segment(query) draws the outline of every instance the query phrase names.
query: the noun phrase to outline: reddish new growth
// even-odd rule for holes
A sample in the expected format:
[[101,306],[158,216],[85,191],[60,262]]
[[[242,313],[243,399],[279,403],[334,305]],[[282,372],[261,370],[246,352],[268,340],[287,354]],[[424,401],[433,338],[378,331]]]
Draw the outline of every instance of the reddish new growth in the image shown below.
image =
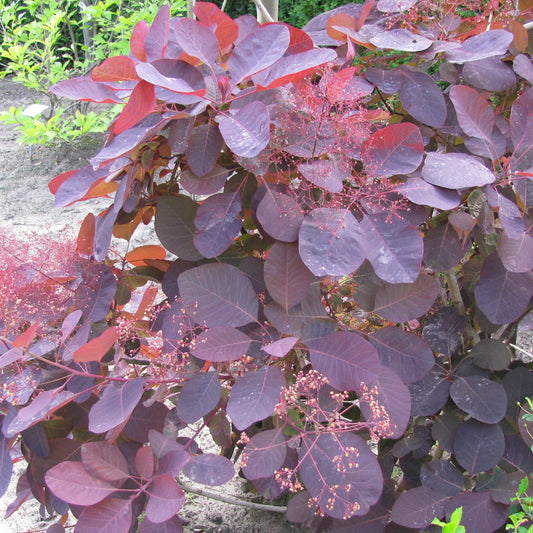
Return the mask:
[[39,319],[44,326],[62,318],[72,291],[71,283],[76,279],[79,268],[75,239],[68,236],[51,238],[43,235],[34,234],[21,236],[16,236],[7,228],[0,228],[0,302],[0,333],[5,336],[17,334],[29,324]]

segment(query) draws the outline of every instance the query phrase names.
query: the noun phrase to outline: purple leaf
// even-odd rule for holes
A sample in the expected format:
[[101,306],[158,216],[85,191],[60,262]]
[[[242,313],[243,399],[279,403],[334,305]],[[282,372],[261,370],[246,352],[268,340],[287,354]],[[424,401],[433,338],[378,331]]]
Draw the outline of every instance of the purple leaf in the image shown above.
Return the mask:
[[242,226],[242,220],[240,214],[242,207],[240,196],[238,193],[220,193],[211,196],[204,200],[197,210],[194,222],[197,231],[194,236],[193,240],[196,247],[204,257],[211,258],[218,256],[228,248],[239,234]]
[[189,169],[182,170],[180,176],[180,183],[186,191],[192,194],[203,196],[214,194],[223,188],[229,176],[229,171],[223,167],[216,165],[213,169],[205,175],[201,177],[196,176]]
[[[409,391],[400,378],[395,372],[386,366],[382,366],[380,375],[372,387],[377,390],[371,393],[371,397],[360,396],[359,402],[361,411],[367,422],[373,424],[379,434],[386,438],[396,439],[401,437],[405,431],[410,420],[411,414],[411,401]],[[373,401],[377,402],[380,409],[375,414],[373,406]],[[381,412],[381,408],[385,410],[386,416]]]
[[311,274],[300,258],[297,245],[290,243],[276,242],[271,249],[265,261],[264,270],[264,276],[266,287],[274,300],[287,310],[303,301],[309,290],[311,279]]
[[378,48],[399,50],[409,52],[416,52],[426,50],[434,42],[419,34],[415,34],[406,29],[393,29],[391,30],[377,33],[369,39],[369,42]]
[[253,436],[246,445],[243,452],[244,464],[242,467],[245,477],[250,480],[255,480],[272,476],[283,466],[287,453],[286,438],[279,429],[271,429],[273,430],[262,431]]
[[387,125],[372,134],[363,144],[361,150],[361,159],[369,176],[390,176],[398,174],[407,174],[416,170],[422,161],[424,152],[424,143],[419,129],[415,124],[409,123]]
[[178,399],[177,411],[180,419],[184,422],[188,424],[195,422],[213,410],[217,405],[221,396],[221,387],[219,379],[219,374],[216,372],[206,372],[191,377],[188,381],[184,384]]
[[214,66],[219,50],[219,46],[218,41],[212,29],[195,20],[189,18],[181,17],[174,22],[174,36],[179,46],[190,56],[200,59],[200,61],[210,66]]
[[81,463],[73,461],[67,461],[58,464],[50,469],[45,476],[45,482],[48,487],[57,497],[70,504],[86,506],[93,505],[103,500],[117,490],[116,487],[107,482],[90,475]]
[[494,424],[502,420],[506,413],[507,397],[504,389],[502,385],[496,382],[480,376],[470,376],[466,377],[458,377],[455,382],[451,385],[450,394],[456,405],[475,419],[488,424]]
[[410,490],[403,492],[393,505],[391,513],[391,520],[399,525],[420,530],[431,524],[434,518],[442,518],[444,515],[444,505],[449,496],[443,494],[429,487],[421,486]]
[[226,326],[237,327],[246,325],[257,320],[259,307],[257,297],[249,278],[235,267],[227,264],[214,263],[202,265],[183,272],[178,279],[178,286],[185,306],[191,309],[192,317],[199,322],[205,322],[208,327]]
[[299,339],[296,337],[285,337],[266,345],[261,347],[261,349],[270,355],[274,357],[283,357],[292,349]]
[[427,74],[418,70],[410,69],[406,67],[399,67],[403,80],[398,92],[400,101],[407,112],[413,117],[423,123],[438,128],[443,126],[445,122],[447,114],[446,102],[440,88],[436,84],[434,80]]
[[449,224],[444,224],[428,230],[424,240],[424,252],[423,259],[425,264],[435,272],[445,272],[455,266],[465,254],[465,248],[468,249],[469,239],[466,240],[466,246],[460,240],[456,230]]
[[321,434],[317,436],[305,434],[303,438],[299,457],[300,461],[300,473],[306,488],[314,499],[316,498],[320,509],[328,515],[340,519],[346,519],[356,515],[365,515],[369,510],[370,506],[375,504],[381,495],[383,484],[383,476],[376,457],[362,438],[352,433],[340,433],[336,435],[328,434]]
[[490,142],[495,122],[495,116],[493,111],[486,99],[481,96],[475,89],[465,86],[456,85],[451,88],[450,93],[450,98],[454,105],[456,112],[459,124],[465,133],[470,136],[480,138],[484,138]]
[[[164,88],[176,93],[198,96],[204,95],[206,91],[202,77],[198,79],[195,75],[188,71],[194,67],[180,61],[161,60],[161,62],[149,63],[141,63],[136,66],[136,71],[140,78],[156,86]],[[185,80],[189,77],[193,87]],[[174,75],[169,76],[170,72]],[[193,72],[197,72],[195,68]]]
[[81,452],[82,461],[83,465],[89,474],[97,478],[111,483],[119,487],[129,476],[128,463],[116,445],[103,441],[99,442],[89,442],[82,445]]
[[184,533],[182,522],[178,516],[173,516],[172,518],[162,523],[155,524],[151,522],[145,518],[142,522],[138,533]]
[[164,456],[159,459],[157,472],[158,474],[165,473],[169,474],[173,477],[177,477],[181,472],[186,464],[190,459],[190,454],[185,450],[172,450],[164,454]]
[[74,294],[74,305],[83,312],[84,317],[87,322],[96,322],[106,317],[109,312],[117,287],[117,281],[111,269],[103,264],[95,264],[88,267],[83,273],[83,282],[79,285]]
[[466,317],[459,315],[455,307],[443,307],[426,319],[422,333],[422,338],[426,341],[433,351],[450,356],[456,351],[460,344],[459,334],[462,334],[466,326],[467,321]]
[[411,394],[412,416],[429,416],[434,414],[441,410],[448,400],[449,396],[450,382],[440,375],[434,372],[430,372],[423,379],[416,383],[409,384],[409,389]]
[[360,225],[350,211],[345,209],[329,208],[316,208],[311,211],[302,222],[299,235],[299,250],[302,260],[312,273],[318,276],[330,275],[337,276],[346,275],[356,270],[363,263],[365,256],[365,246],[364,242],[366,237]]
[[520,210],[516,204],[498,192],[492,187],[485,187],[484,191],[488,202],[491,207],[498,210],[498,216],[505,233],[509,237],[513,239],[518,239],[522,237],[525,229],[524,221]]
[[267,106],[258,101],[254,101],[247,104],[232,115],[228,114],[220,120],[219,125],[221,135],[228,146],[235,154],[242,157],[251,158],[256,156],[267,146],[270,139],[270,117]]
[[505,269],[497,254],[493,252],[485,261],[481,269],[479,280],[474,292],[476,302],[480,309],[493,324],[507,324],[515,321],[526,311],[533,293],[533,274],[529,272],[510,272]]
[[189,462],[183,467],[183,473],[191,480],[205,485],[214,486],[220,486],[230,481],[235,473],[233,463],[224,456],[208,453],[198,455],[193,456]]
[[519,54],[514,57],[513,63],[513,70],[520,76],[524,78],[531,83],[533,83],[533,65],[530,58],[524,54]]
[[454,442],[454,452],[457,462],[470,473],[473,474],[489,470],[496,466],[503,457],[505,442],[503,431],[498,424],[486,424],[473,419],[470,419],[459,426],[455,435]]
[[419,275],[423,253],[423,240],[418,230],[407,220],[400,218],[389,219],[390,215],[387,212],[365,216],[361,224],[362,231],[365,233],[366,241],[371,244],[367,245],[366,254],[376,273],[382,280],[391,283],[413,283]]
[[298,236],[298,232],[304,216],[302,210],[295,199],[278,191],[271,187],[266,187],[265,193],[257,206],[256,215],[264,231],[274,239],[286,242],[292,242],[297,240]]
[[196,339],[191,348],[191,354],[202,360],[216,362],[236,361],[246,355],[251,343],[251,339],[246,335],[240,331],[234,328],[225,326],[219,326],[210,328],[200,334]]
[[[505,443],[504,460],[525,474],[530,474],[533,470],[533,456],[531,452],[531,448],[517,435],[505,435]],[[525,417],[523,419],[525,422]]]
[[441,153],[431,152],[427,154],[422,171],[422,176],[428,183],[448,189],[463,189],[473,187],[480,187],[494,182],[495,178],[494,174],[476,158],[467,154],[451,153]]
[[407,10],[416,4],[417,0],[378,0],[377,5],[377,9],[382,12],[387,13],[395,13]]
[[379,88],[379,90],[387,94],[393,94],[399,90],[403,79],[400,71],[396,70],[385,70],[372,67],[368,67],[365,72],[365,77]]
[[531,148],[533,141],[533,128],[531,127],[533,114],[533,88],[529,88],[516,99],[513,104],[511,109],[510,124],[510,133],[512,141],[514,145],[515,153],[512,155],[518,170],[528,170],[533,163],[533,154]]
[[123,429],[122,433],[129,439],[141,443],[148,442],[149,436],[149,431],[153,429],[159,431],[163,431],[165,424],[166,417],[168,416],[169,410],[163,402],[155,402],[147,407],[141,402],[136,406]]
[[149,498],[146,508],[146,518],[151,522],[157,524],[170,520],[182,506],[185,500],[185,494],[178,485],[175,479],[169,474],[161,474],[148,489]]
[[329,160],[318,159],[307,163],[302,163],[297,166],[303,177],[315,185],[328,191],[334,193],[342,191],[343,186],[343,182],[346,176],[341,170],[336,162]]
[[319,339],[307,342],[312,367],[328,379],[329,384],[338,390],[352,391],[360,389],[362,384],[371,387],[378,378],[381,371],[378,354],[373,345],[355,333],[338,331],[325,336]]
[[193,240],[196,229],[194,225],[194,221],[198,208],[198,204],[189,197],[182,195],[177,196],[163,196],[158,199],[155,221],[155,231],[161,243],[167,250],[181,258],[190,261],[195,261],[203,258],[202,254],[196,248]]
[[328,49],[314,49],[284,57],[278,61],[269,69],[255,76],[254,81],[260,90],[279,87],[302,78],[306,75],[312,73],[320,66],[336,59],[336,54],[334,50]]
[[89,430],[95,433],[103,433],[113,428],[126,421],[142,397],[145,382],[145,378],[136,378],[123,384],[115,385],[117,384],[108,385],[104,390],[101,397],[92,407],[89,413]]
[[439,446],[446,451],[452,453],[453,451],[453,442],[455,435],[457,429],[462,421],[458,418],[460,414],[458,410],[452,408],[439,415],[439,416],[435,421],[431,429],[432,436],[436,442],[438,441]]
[[496,29],[485,31],[477,35],[470,37],[463,42],[460,47],[445,53],[447,60],[452,63],[462,64],[468,62],[490,57],[504,55],[513,39],[513,34],[505,30]]
[[76,524],[76,531],[82,533],[126,533],[130,530],[132,519],[132,512],[131,501],[127,499],[107,498],[95,505],[83,509]]
[[516,84],[517,79],[511,68],[504,62],[498,58],[494,57],[487,58],[465,63],[461,72],[461,77],[465,83],[479,89],[497,92],[505,91],[512,88]]
[[260,368],[256,371],[250,371],[236,378],[231,393],[227,406],[227,413],[238,430],[244,430],[255,422],[263,420],[272,414],[276,405],[279,401],[281,392],[286,383],[285,378],[279,367],[273,365]]
[[30,427],[38,421],[46,418],[62,406],[72,400],[73,393],[64,390],[50,389],[41,392],[34,398],[29,405],[21,408],[14,419],[8,424],[3,426],[3,432],[6,437],[10,438],[26,429]]
[[287,27],[281,24],[271,24],[273,25],[263,26],[250,33],[241,41],[235,46],[228,61],[228,68],[233,84],[236,85],[250,76],[264,70],[272,65],[283,56],[289,45],[290,39],[290,34]]
[[435,362],[433,354],[428,345],[419,337],[411,333],[405,332],[400,328],[396,327],[387,327],[377,330],[370,335],[368,339],[374,346],[378,353],[380,362],[390,368],[401,377],[402,381],[407,384],[420,381],[423,377],[427,375],[433,367]]
[[446,502],[446,519],[449,520],[454,510],[460,507],[463,509],[461,523],[465,528],[468,533],[492,533],[500,529],[505,523],[509,515],[509,506],[494,502],[491,497],[491,491],[485,491],[481,492],[464,492],[453,497]]
[[94,184],[109,175],[109,169],[94,170],[91,166],[84,166],[78,170],[59,186],[55,194],[55,207],[64,207],[84,197]]
[[420,473],[420,479],[423,486],[428,487],[437,491],[446,496],[454,496],[464,490],[465,482],[465,478],[461,472],[450,462],[446,460],[433,460],[428,463],[423,464]]
[[497,251],[499,257],[506,270],[510,272],[527,272],[533,270],[533,238],[524,232],[519,239],[511,239],[506,233],[502,233],[498,242]]
[[443,189],[436,187],[425,181],[419,177],[413,177],[408,179],[405,183],[398,185],[395,189],[409,200],[415,204],[433,207],[442,210],[451,210],[461,204],[461,198],[457,192],[453,190]]
[[[512,359],[512,354],[508,345],[496,339],[486,338],[475,344],[469,355],[473,359],[474,363],[477,367],[494,371],[502,370],[508,367]],[[507,404],[507,397],[505,395],[504,403],[506,407]]]
[[9,486],[12,474],[13,468],[10,454],[9,445],[9,440],[2,435],[0,439],[0,497],[3,495]]
[[169,5],[163,5],[159,10],[154,19],[148,31],[144,41],[144,45],[149,61],[157,60],[163,57],[168,43],[169,36],[170,14],[170,9]]
[[200,177],[205,176],[213,170],[224,145],[224,140],[217,125],[211,122],[209,123],[194,127],[190,136],[188,146],[185,152],[189,166],[194,173]]
[[87,77],[81,77],[62,81],[52,86],[49,91],[57,96],[76,100],[96,102],[97,103],[125,103],[122,99],[115,95],[114,91],[104,83],[96,82]]

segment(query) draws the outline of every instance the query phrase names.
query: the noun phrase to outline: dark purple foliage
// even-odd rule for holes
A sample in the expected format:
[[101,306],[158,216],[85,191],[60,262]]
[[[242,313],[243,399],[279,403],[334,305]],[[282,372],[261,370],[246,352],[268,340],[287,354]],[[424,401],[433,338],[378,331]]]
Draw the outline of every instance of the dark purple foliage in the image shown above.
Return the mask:
[[[60,283],[68,293],[63,310],[41,330],[33,316],[1,342],[2,438],[0,445],[0,494],[11,479],[10,447],[19,434],[29,466],[13,508],[33,493],[46,508],[78,516],[76,531],[128,533],[144,511],[140,533],[184,531],[178,514],[185,500],[182,476],[204,485],[221,486],[234,476],[240,449],[242,474],[268,499],[289,490],[298,492],[289,500],[288,519],[319,531],[420,531],[461,505],[467,532],[489,533],[503,526],[519,477],[531,471],[530,437],[518,405],[533,395],[532,371],[513,350],[517,329],[527,329],[533,291],[532,174],[533,73],[529,49],[522,39],[527,12],[492,12],[491,2],[464,26],[455,14],[429,19],[422,2],[382,0],[347,5],[312,19],[304,31],[278,23],[259,25],[249,16],[234,21],[211,3],[195,2],[195,19],[171,18],[168,6],[162,8],[151,26],[141,21],[132,33],[130,55],[106,59],[89,77],[65,81],[52,88],[56,95],[97,102],[127,102],[90,166],[58,176],[50,185],[60,206],[101,195],[114,197],[105,212],[86,218],[78,239],[79,262],[72,273],[54,272],[45,283]],[[154,223],[156,244],[129,248],[125,257],[108,254],[114,236],[129,242],[139,225]],[[205,453],[195,436],[208,428],[221,453]],[[15,278],[24,289],[37,265],[23,265]]]

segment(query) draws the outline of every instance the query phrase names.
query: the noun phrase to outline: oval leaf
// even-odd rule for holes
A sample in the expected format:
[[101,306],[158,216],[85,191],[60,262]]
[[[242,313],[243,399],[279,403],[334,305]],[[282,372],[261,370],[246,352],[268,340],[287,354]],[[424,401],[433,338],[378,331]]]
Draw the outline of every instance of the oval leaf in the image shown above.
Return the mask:
[[365,236],[360,225],[352,214],[348,210],[332,208],[318,208],[312,210],[302,222],[299,234],[299,250],[302,260],[312,273],[318,276],[330,275],[337,276],[346,275],[356,270],[363,262],[365,258]]
[[253,436],[246,445],[243,452],[243,464],[241,464],[245,477],[250,480],[255,480],[272,476],[283,466],[287,453],[286,438],[280,430],[275,429],[260,432]]
[[224,326],[239,327],[257,320],[259,307],[256,295],[249,278],[235,267],[227,264],[206,264],[185,271],[178,278],[178,285],[184,305],[192,310],[192,317],[198,322],[204,322],[210,327]]
[[265,193],[257,207],[256,215],[262,227],[266,233],[275,239],[286,242],[292,242],[297,240],[298,236],[298,232],[304,216],[300,207],[295,199],[272,188],[267,187]]
[[231,480],[235,473],[233,464],[230,460],[223,456],[209,453],[204,453],[193,457],[183,468],[183,473],[190,479],[198,483],[211,486],[217,486],[222,485]]
[[227,406],[227,413],[237,429],[244,430],[255,422],[263,420],[272,414],[276,405],[279,401],[282,388],[286,385],[285,379],[279,367],[273,365],[264,367],[256,371],[251,371],[236,378],[231,393]]
[[369,176],[390,176],[398,174],[407,174],[416,170],[422,161],[424,152],[424,143],[419,129],[415,124],[407,123],[389,125],[373,133],[363,144],[361,151],[361,159]]
[[245,356],[252,342],[250,338],[240,331],[234,328],[218,326],[220,327],[210,328],[203,332],[197,337],[192,346],[191,351],[192,355],[200,359],[213,362],[235,361]]
[[350,332],[334,332],[319,339],[307,342],[312,367],[327,378],[330,385],[339,390],[353,391],[360,389],[362,384],[371,387],[379,377],[381,370],[377,352],[374,346],[357,334]]

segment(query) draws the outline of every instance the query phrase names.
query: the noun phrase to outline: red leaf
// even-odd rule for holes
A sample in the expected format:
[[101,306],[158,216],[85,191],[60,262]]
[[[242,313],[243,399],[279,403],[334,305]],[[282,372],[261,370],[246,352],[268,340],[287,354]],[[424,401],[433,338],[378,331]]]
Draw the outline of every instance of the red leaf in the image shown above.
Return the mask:
[[95,217],[93,213],[89,213],[85,218],[80,226],[80,228],[77,239],[77,244],[76,249],[77,253],[84,257],[90,257],[93,253],[93,247],[95,231]]
[[74,352],[73,359],[76,362],[81,362],[100,361],[106,353],[114,344],[118,339],[120,335],[119,330],[117,326],[112,326],[104,331],[101,335],[91,340],[86,344]]
[[93,505],[103,500],[112,493],[116,491],[116,488],[107,482],[91,476],[80,462],[70,461],[66,461],[55,466],[48,471],[45,476],[46,486],[59,498],[70,504],[86,506]]
[[196,2],[193,9],[194,12],[200,22],[207,27],[211,27],[215,26],[214,32],[218,41],[221,52],[233,44],[238,37],[239,33],[239,28],[236,22],[218,8],[215,4],[208,2]]
[[130,48],[132,55],[136,58],[141,61],[147,61],[147,53],[145,47],[145,40],[149,30],[148,24],[144,20],[140,20],[135,26],[132,32],[130,40]]
[[117,81],[139,81],[140,79],[135,69],[135,62],[130,58],[126,56],[115,56],[106,59],[103,63],[93,69],[91,73],[91,79],[96,82]]
[[407,174],[416,170],[422,161],[424,153],[424,143],[419,128],[414,124],[408,123],[392,124],[376,131],[365,141],[361,149],[361,157],[369,176],[389,176],[397,174]]
[[36,322],[22,333],[17,336],[12,342],[12,346],[16,348],[27,348],[28,346],[35,336],[40,324],[40,318]]
[[138,473],[142,479],[150,479],[153,474],[154,470],[154,457],[152,449],[148,446],[144,446],[139,449],[136,454],[135,459],[135,465]]
[[156,106],[156,102],[154,86],[150,83],[143,80],[136,85],[131,94],[130,99],[117,119],[114,126],[113,133],[118,134],[130,128],[139,122],[145,117],[154,111]]

